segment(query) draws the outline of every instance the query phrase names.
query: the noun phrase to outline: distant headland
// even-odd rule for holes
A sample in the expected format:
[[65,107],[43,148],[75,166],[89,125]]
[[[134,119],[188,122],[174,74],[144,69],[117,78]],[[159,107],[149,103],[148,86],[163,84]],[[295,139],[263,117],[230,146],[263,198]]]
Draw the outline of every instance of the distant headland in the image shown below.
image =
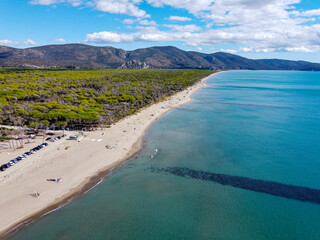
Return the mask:
[[46,68],[85,68],[89,69],[96,68],[109,68],[113,69],[117,68],[128,69],[164,68],[177,69],[202,69],[221,70],[226,69],[230,70],[235,69],[260,70],[287,70],[316,71],[320,71],[320,64],[303,61],[296,61],[276,59],[265,59],[253,60],[229,53],[221,52],[212,53],[208,54],[194,51],[185,51],[172,46],[152,47],[127,51],[112,47],[100,47],[81,44],[64,44],[60,45],[50,45],[21,49],[3,46],[0,46],[0,67],[23,67]]

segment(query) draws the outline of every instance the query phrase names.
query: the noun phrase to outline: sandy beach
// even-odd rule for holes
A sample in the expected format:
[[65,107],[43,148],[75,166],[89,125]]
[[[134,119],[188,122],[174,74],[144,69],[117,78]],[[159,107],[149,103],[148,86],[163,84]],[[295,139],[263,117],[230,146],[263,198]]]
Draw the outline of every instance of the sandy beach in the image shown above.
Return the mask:
[[[0,190],[1,194],[0,203],[0,236],[4,236],[7,233],[55,209],[64,204],[74,197],[88,190],[98,183],[113,168],[117,166],[122,162],[133,157],[140,151],[143,146],[143,137],[145,132],[153,122],[159,118],[165,113],[174,108],[191,101],[191,95],[201,88],[205,86],[205,80],[211,76],[203,79],[187,89],[172,96],[161,102],[152,105],[142,110],[136,114],[128,117],[118,122],[110,128],[85,133],[79,136],[79,140],[67,140],[68,136],[73,135],[79,135],[79,132],[66,132],[67,137],[55,142],[49,142],[48,146],[29,156],[4,172],[0,172]],[[4,150],[0,153],[1,164],[10,160],[36,146],[39,141],[39,139],[24,145],[24,148],[11,152]],[[47,179],[62,178],[58,184]]]

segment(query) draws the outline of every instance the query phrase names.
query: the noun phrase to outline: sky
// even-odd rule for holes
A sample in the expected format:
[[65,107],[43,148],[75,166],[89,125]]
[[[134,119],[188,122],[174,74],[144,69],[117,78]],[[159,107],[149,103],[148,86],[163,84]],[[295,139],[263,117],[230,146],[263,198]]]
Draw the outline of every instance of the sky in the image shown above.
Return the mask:
[[0,0],[0,45],[23,48],[52,44],[81,43],[99,46],[110,46],[127,50],[156,46],[175,46],[184,50],[208,53],[222,51],[239,55],[250,58],[276,58],[311,61],[320,63],[320,0],[314,0]]

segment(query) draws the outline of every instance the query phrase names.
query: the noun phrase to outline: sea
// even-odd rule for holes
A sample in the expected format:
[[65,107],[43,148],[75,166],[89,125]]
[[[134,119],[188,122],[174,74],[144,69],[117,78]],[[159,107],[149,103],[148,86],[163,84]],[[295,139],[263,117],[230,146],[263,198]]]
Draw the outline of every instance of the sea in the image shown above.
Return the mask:
[[177,239],[190,240],[320,240],[320,72],[278,71],[228,71],[213,75],[206,82],[208,86],[193,94],[193,101],[169,112],[150,127],[145,136],[145,147],[138,156],[115,169],[97,186],[63,207],[37,220],[10,236],[9,240],[54,240],[87,239],[104,240],[108,239],[123,240],[172,240]]

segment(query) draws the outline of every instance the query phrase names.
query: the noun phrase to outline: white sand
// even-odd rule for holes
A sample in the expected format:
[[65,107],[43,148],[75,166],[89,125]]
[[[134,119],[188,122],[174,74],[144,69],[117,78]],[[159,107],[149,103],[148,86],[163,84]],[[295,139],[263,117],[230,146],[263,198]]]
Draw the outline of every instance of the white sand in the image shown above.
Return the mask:
[[[92,176],[96,176],[112,168],[132,156],[140,150],[142,146],[142,137],[151,124],[155,121],[162,115],[173,108],[191,101],[191,95],[205,85],[206,78],[191,87],[170,97],[166,100],[151,106],[130,117],[125,118],[110,128],[101,131],[85,132],[86,137],[82,137],[80,142],[63,139],[56,142],[49,142],[49,145],[3,172],[0,172],[0,236],[10,229],[27,220],[39,216],[52,208],[56,208],[67,199],[82,191],[84,186],[89,183]],[[14,153],[3,152],[0,154],[1,162],[5,162],[36,146],[37,142],[29,144],[23,149],[18,150]],[[62,178],[62,181],[58,183],[47,181],[50,178]],[[106,148],[106,144],[114,148],[114,150]],[[66,132],[68,136],[74,133]],[[35,195],[37,192],[39,196]]]

